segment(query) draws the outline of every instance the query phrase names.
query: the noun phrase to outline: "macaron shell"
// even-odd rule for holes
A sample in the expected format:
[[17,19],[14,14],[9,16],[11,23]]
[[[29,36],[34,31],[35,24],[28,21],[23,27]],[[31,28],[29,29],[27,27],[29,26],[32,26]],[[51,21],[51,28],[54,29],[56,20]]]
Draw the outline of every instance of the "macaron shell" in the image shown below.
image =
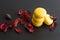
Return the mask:
[[43,20],[40,21],[42,22],[35,22],[32,18],[32,24],[36,27],[41,27],[43,24]]
[[48,25],[51,25],[53,23],[53,19],[50,18],[50,15],[47,14],[44,18],[44,23]]
[[32,18],[35,22],[39,22],[44,21],[44,17],[42,18],[36,18],[33,14],[33,18]]
[[34,11],[34,15],[39,18],[44,17],[47,13],[47,12],[44,8],[38,7],[40,8],[36,8]]

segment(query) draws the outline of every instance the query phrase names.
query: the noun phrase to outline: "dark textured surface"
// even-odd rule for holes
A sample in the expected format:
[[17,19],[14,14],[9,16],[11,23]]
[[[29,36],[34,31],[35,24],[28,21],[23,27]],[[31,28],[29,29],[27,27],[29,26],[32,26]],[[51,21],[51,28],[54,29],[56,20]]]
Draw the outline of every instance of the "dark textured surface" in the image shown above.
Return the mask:
[[18,10],[21,8],[25,10],[27,10],[27,9],[31,11],[31,15],[33,13],[33,9],[40,6],[41,7],[45,7],[43,8],[47,9],[48,13],[55,14],[56,15],[58,19],[57,20],[58,24],[55,30],[53,31],[47,31],[49,30],[45,28],[42,30],[39,29],[41,28],[37,29],[36,30],[34,33],[30,33],[25,30],[24,26],[20,25],[18,25],[22,28],[23,32],[18,34],[16,33],[12,30],[10,30],[6,33],[0,32],[0,40],[60,40],[60,24],[59,26],[60,20],[60,0],[0,0],[0,23],[1,23],[5,22],[4,16],[6,13],[10,13],[12,16],[13,21],[12,19],[13,22],[18,16],[16,15]]

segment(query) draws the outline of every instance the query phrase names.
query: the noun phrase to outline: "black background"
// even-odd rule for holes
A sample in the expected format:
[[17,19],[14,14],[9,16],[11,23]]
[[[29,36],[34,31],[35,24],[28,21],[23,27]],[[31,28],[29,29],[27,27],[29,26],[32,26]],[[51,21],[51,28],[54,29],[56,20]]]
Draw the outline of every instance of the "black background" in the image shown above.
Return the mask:
[[34,8],[39,7],[43,7],[47,10],[49,14],[55,14],[57,18],[57,22],[58,24],[55,30],[53,31],[49,31],[49,30],[45,28],[41,30],[40,28],[36,29],[38,28],[34,29],[37,30],[33,33],[30,33],[25,30],[24,26],[20,25],[18,25],[22,28],[23,32],[18,34],[13,31],[14,30],[8,30],[8,32],[6,33],[0,32],[0,40],[60,40],[60,24],[59,26],[60,20],[60,0],[0,0],[0,23],[4,23],[6,20],[5,21],[4,16],[6,13],[10,13],[12,17],[12,21],[13,21],[19,16],[16,15],[19,9],[22,9],[27,10],[27,9],[31,11],[31,15],[33,12]]

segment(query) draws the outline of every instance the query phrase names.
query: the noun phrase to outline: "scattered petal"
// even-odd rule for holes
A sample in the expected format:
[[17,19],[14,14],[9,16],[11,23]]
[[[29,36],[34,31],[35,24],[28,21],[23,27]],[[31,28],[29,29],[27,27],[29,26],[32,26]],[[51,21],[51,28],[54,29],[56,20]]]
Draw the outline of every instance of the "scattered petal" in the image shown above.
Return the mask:
[[13,26],[16,27],[19,22],[21,22],[21,20],[22,19],[18,18],[13,22]]
[[14,30],[18,33],[22,32],[23,31],[19,28],[15,28]]
[[57,21],[54,21],[54,25],[57,26]]
[[54,30],[57,24],[57,22],[55,20],[50,26],[50,30]]
[[0,27],[1,31],[2,30],[5,28],[5,24],[1,24]]
[[8,27],[4,27],[6,28],[2,31],[4,32],[7,32],[8,31]]
[[27,21],[28,20],[30,19],[30,15],[29,12],[25,11],[24,13],[24,17]]
[[27,23],[26,22],[25,27],[29,32],[34,32],[35,31],[31,23]]

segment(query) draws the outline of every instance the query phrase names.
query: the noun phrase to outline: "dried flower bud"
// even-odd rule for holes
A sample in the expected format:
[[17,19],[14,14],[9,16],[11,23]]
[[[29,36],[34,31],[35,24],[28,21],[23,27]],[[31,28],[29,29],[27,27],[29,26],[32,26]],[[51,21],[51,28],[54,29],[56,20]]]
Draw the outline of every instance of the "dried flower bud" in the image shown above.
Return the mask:
[[18,15],[22,15],[23,14],[23,10],[21,8],[18,13]]

